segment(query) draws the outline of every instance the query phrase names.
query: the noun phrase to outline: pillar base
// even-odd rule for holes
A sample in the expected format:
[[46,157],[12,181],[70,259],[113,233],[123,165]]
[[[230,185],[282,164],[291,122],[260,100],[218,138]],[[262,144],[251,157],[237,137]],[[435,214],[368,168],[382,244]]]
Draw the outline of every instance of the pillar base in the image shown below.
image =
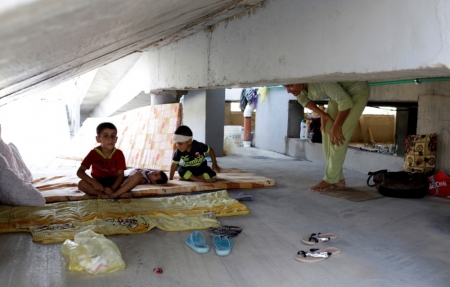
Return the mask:
[[243,147],[251,147],[251,145],[252,141],[243,141]]

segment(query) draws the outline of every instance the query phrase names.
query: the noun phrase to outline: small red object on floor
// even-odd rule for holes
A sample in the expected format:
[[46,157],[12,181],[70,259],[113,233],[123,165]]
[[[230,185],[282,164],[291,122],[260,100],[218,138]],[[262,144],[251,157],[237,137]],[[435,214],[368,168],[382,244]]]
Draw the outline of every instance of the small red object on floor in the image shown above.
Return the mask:
[[157,274],[162,274],[163,272],[164,271],[160,268],[155,268],[154,267],[153,272]]

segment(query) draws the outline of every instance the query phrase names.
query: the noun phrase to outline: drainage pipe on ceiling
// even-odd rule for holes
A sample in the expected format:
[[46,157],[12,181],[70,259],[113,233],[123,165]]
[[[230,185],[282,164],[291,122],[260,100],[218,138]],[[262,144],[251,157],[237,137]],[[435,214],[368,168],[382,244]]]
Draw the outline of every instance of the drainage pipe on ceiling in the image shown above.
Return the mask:
[[[438,78],[418,78],[414,79],[396,80],[392,81],[374,82],[369,83],[369,86],[376,86],[389,85],[398,84],[413,83],[418,84],[428,82],[439,82],[450,81],[450,77],[440,77]],[[283,85],[280,85],[276,86],[268,86],[268,88],[284,88],[284,86]]]
[[450,81],[450,77],[441,77],[437,78],[419,78],[413,79],[397,80],[391,81],[375,82],[369,83],[369,86],[379,86],[396,84],[413,83],[418,84],[428,82],[439,82]]

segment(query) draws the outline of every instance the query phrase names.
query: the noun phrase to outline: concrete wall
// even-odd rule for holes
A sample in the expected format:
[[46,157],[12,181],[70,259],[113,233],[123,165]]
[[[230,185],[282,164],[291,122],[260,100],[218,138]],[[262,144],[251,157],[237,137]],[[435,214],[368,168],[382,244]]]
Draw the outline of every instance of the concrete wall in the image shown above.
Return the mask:
[[288,95],[284,89],[270,89],[266,97],[265,101],[258,101],[256,109],[256,127],[254,137],[254,142],[256,147],[267,150],[278,152],[283,154],[285,153],[286,145],[288,119],[289,99],[293,99],[292,95]]
[[207,90],[206,99],[206,130],[205,141],[208,145],[214,149],[215,155],[219,157],[223,155],[224,131],[224,122],[225,114],[224,110],[225,104],[225,89],[216,89],[212,90]]
[[[450,1],[430,0],[367,1],[349,0],[330,1],[326,0],[303,1],[291,0],[268,0],[264,7],[208,29],[164,47],[148,51],[149,64],[158,64],[151,72],[151,86],[163,89],[196,89],[208,87],[249,87],[299,82],[312,82],[354,80],[376,81],[427,77],[450,76],[450,28],[447,20],[450,16]],[[289,147],[286,139],[288,118],[288,100],[293,98],[280,89],[269,91],[266,103],[258,103],[256,119],[255,143],[257,147],[285,154]],[[421,95],[449,95],[449,82],[443,83],[403,84],[371,87],[371,101],[417,101]],[[438,106],[428,101],[418,101],[423,114],[418,120],[418,131],[432,129],[423,121],[449,109],[450,103],[444,101]],[[442,160],[437,162],[440,168],[450,169],[450,164]],[[447,140],[439,146],[448,145],[448,140],[444,134],[440,139]],[[436,122],[434,129],[445,129]]]
[[[395,156],[364,151],[356,148],[348,148],[347,155],[343,167],[346,169],[367,173],[371,171],[375,171],[383,169],[387,169],[393,171],[401,171],[403,168],[403,164],[404,158],[400,156]],[[291,138],[287,140],[287,149],[286,154],[293,157],[308,160],[314,162],[322,163],[325,168],[325,161],[322,144],[314,143],[310,143],[306,141]]]
[[175,89],[182,90],[192,88],[196,89],[204,87],[208,87],[209,59],[210,55],[209,50],[210,32],[204,31],[171,44],[167,46],[146,52],[148,54],[147,63],[150,67],[150,86],[155,89]]
[[186,95],[185,95],[183,107],[183,125],[189,126],[192,130],[194,139],[208,145],[214,149],[216,156],[223,156],[224,118],[225,94],[224,89],[218,89],[216,90],[203,90],[191,91]]
[[[401,95],[409,95],[410,99],[418,98],[419,112],[417,122],[417,134],[421,134],[438,133],[438,146],[436,170],[441,169],[448,173],[450,172],[450,162],[446,159],[450,158],[450,113],[447,111],[450,106],[450,92],[449,83],[428,83],[422,85],[406,84],[392,85],[380,87],[372,87],[371,92],[375,89],[376,92],[370,96],[370,100],[379,99],[377,92],[389,90]],[[267,97],[268,101],[262,104],[258,103],[257,115],[256,119],[257,123],[255,146],[260,148],[282,153],[291,156],[324,163],[321,144],[313,144],[293,138],[288,138],[288,132],[281,123],[273,127],[267,128],[262,128],[259,119],[266,122],[268,118],[273,122],[288,122],[287,116],[287,112],[281,113],[282,107],[287,105],[293,97],[287,94],[284,89],[270,89]],[[365,172],[377,170],[381,169],[402,170],[403,160],[403,156],[393,156],[362,151],[356,149],[350,148],[345,162],[343,167],[354,170]],[[275,143],[282,139],[286,140],[285,152]],[[426,91],[440,92],[444,95],[423,95],[417,94]],[[403,143],[398,143],[401,150]],[[276,135],[276,139],[270,137]],[[276,130],[275,134],[271,133]]]
[[[372,86],[370,89],[370,101],[394,101],[417,102],[420,95],[433,95],[450,94],[450,81],[445,81],[441,82],[426,82],[419,84],[410,83],[404,84],[400,84],[377,86]],[[450,78],[450,72],[449,75]]]
[[441,169],[448,173],[450,172],[450,163],[448,160],[450,157],[450,133],[449,135],[450,114],[448,111],[450,107],[450,81],[446,82],[431,82],[419,84],[407,84],[391,85],[375,87],[371,87],[371,94],[370,99],[383,101],[386,100],[393,100],[397,98],[413,101],[418,101],[417,134],[423,134],[438,133],[438,144],[436,170]]
[[183,106],[183,120],[182,124],[189,126],[193,133],[194,139],[201,142],[205,142],[206,128],[206,90],[200,90],[198,91],[192,91],[185,95]]
[[418,120],[417,133],[422,134],[438,133],[437,160],[436,164],[437,170],[442,169],[445,173],[450,173],[450,145],[449,147],[450,139],[450,113],[448,109],[450,106],[450,91],[445,95],[420,95],[419,100]]
[[225,100],[228,101],[240,101],[240,97],[243,89],[240,88],[236,89],[230,88],[232,89],[226,89],[225,92]]
[[143,53],[142,54],[139,59],[130,70],[118,84],[90,114],[91,117],[106,117],[111,115],[141,92],[144,91],[150,92],[150,69],[155,65],[148,65],[149,61],[150,55]]
[[431,76],[449,76],[450,50],[449,46],[450,30],[446,19],[450,19],[450,2],[437,0],[399,0],[395,1],[383,0],[373,2],[353,0],[330,1],[326,0],[303,1],[293,0],[268,0],[265,7],[223,23],[157,50],[149,50],[158,60],[158,66],[155,85],[161,88],[194,89],[208,87],[244,87],[270,85],[292,82],[312,82],[365,79],[374,81],[384,79]]

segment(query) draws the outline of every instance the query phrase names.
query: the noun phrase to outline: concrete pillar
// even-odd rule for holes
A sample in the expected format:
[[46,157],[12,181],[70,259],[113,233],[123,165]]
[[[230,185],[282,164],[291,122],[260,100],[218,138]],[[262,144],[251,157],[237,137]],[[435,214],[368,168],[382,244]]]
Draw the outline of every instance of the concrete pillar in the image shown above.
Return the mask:
[[418,115],[417,134],[426,134],[437,133],[438,138],[436,158],[436,171],[441,170],[447,173],[450,173],[450,144],[449,146],[450,138],[450,114],[447,109],[450,105],[450,97],[447,93],[443,95],[420,95],[418,105]]
[[202,142],[213,148],[217,157],[223,156],[224,123],[225,97],[225,89],[213,89],[209,90],[197,90],[191,91],[186,95],[184,96],[183,113],[183,124],[189,126],[193,132],[193,136],[195,140]]
[[301,121],[304,117],[304,110],[303,105],[299,104],[297,100],[289,100],[288,113],[288,121],[287,134],[287,138],[299,138],[300,136],[300,123]]
[[404,156],[404,147],[405,139],[408,134],[408,126],[409,110],[406,106],[406,108],[398,108],[396,112],[395,125],[395,145],[397,145],[397,150],[396,152],[398,156]]

